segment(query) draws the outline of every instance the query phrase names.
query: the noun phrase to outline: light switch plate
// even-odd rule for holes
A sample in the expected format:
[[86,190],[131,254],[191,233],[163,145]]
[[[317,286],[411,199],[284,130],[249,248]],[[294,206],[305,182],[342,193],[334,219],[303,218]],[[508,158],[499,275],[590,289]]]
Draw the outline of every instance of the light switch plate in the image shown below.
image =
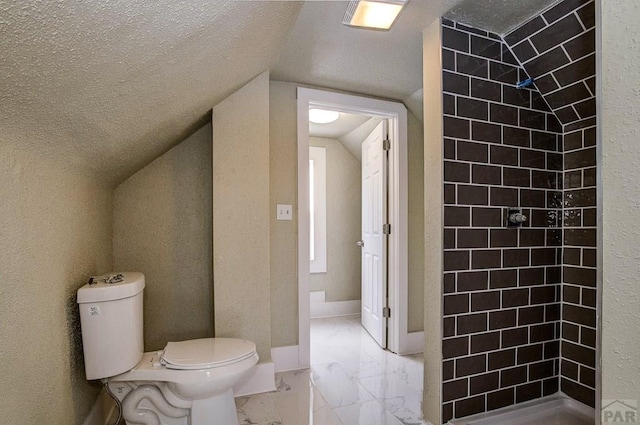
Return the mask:
[[292,205],[281,204],[277,204],[277,220],[292,220]]

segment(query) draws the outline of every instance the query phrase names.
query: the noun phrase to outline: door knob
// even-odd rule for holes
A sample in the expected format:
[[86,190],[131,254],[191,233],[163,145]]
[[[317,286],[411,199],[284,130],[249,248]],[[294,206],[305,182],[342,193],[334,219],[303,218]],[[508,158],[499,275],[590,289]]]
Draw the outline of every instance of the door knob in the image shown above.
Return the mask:
[[357,246],[362,248],[363,246],[364,248],[364,241],[362,240],[360,240],[356,242],[356,244]]

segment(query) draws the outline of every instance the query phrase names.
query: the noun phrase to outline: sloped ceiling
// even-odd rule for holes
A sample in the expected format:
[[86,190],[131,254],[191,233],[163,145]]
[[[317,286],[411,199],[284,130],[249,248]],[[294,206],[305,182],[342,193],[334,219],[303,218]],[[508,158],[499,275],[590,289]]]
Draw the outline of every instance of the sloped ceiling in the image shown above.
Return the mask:
[[[100,173],[108,183],[115,185],[174,145],[206,120],[211,107],[261,72],[271,68],[273,78],[345,90],[404,101],[420,116],[422,76],[421,55],[422,29],[453,8],[465,23],[474,24],[472,12],[464,15],[458,5],[482,3],[483,8],[500,7],[481,23],[499,33],[501,23],[522,22],[531,16],[531,0],[510,0],[506,11],[504,1],[452,0],[411,0],[392,30],[386,33],[347,28],[341,24],[347,1],[329,1],[165,0],[134,2],[118,0],[67,1],[5,0],[0,5],[0,143],[13,143],[42,152],[62,164]],[[534,0],[538,8],[550,0]]]

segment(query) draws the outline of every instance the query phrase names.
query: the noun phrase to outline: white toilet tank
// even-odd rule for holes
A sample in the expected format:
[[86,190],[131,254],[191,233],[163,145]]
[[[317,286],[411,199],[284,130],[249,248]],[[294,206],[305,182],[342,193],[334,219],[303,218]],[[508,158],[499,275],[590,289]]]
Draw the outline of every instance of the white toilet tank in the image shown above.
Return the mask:
[[90,380],[111,377],[129,371],[139,362],[143,354],[143,291],[145,284],[144,274],[136,272],[124,272],[122,273],[113,273],[93,278],[94,283],[89,283],[80,288],[76,294],[80,312],[86,378]]

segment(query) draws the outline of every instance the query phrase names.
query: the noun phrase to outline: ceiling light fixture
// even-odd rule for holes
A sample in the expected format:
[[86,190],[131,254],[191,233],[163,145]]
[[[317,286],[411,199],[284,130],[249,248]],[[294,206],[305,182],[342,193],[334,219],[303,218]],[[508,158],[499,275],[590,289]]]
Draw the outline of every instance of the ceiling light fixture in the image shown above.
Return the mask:
[[309,121],[313,123],[320,124],[326,124],[331,123],[335,121],[339,118],[340,112],[313,108],[309,110]]
[[408,0],[353,0],[349,2],[343,20],[343,24],[356,27],[361,27],[370,29],[389,30],[400,12]]

